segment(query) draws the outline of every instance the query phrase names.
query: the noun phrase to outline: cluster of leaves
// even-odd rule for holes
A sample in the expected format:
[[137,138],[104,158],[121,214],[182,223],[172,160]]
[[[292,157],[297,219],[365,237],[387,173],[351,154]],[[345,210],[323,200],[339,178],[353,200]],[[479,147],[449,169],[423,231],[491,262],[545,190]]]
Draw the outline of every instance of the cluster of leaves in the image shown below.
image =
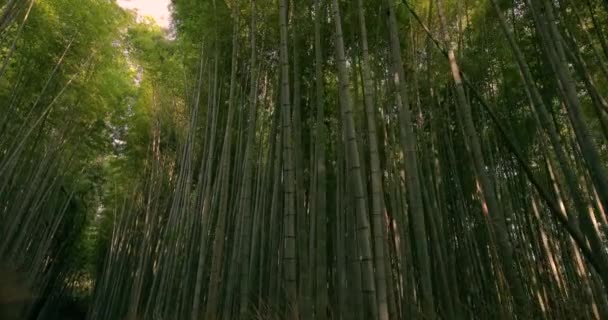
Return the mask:
[[[137,150],[137,145],[144,144],[150,119],[146,115],[149,105],[144,98],[151,96],[145,85],[137,85],[137,59],[131,57],[130,35],[132,30],[153,28],[149,25],[137,26],[134,13],[122,10],[114,1],[92,0],[40,0],[34,2],[30,10],[22,10],[0,37],[0,112],[0,162],[9,160],[12,154],[18,155],[17,162],[32,163],[32,171],[37,163],[51,158],[57,162],[55,173],[58,183],[53,185],[65,199],[71,199],[51,246],[49,255],[55,260],[53,272],[49,273],[48,288],[41,291],[53,296],[61,292],[78,297],[90,296],[103,248],[100,241],[111,229],[111,224],[104,221],[108,199],[114,197],[127,185],[128,178],[122,175],[134,175],[138,170],[137,160],[144,157],[138,154],[127,154],[126,150]],[[9,172],[2,177],[14,182],[27,178],[28,171],[23,172]],[[10,205],[24,201],[19,198],[6,199]],[[48,215],[61,216],[61,212],[53,213],[47,207]],[[138,44],[143,52],[150,49],[143,44]],[[21,143],[24,151],[14,152]],[[125,143],[133,144],[134,148],[125,148]],[[5,1],[0,3],[0,9],[4,9]],[[120,164],[128,158],[129,165]],[[30,129],[32,135],[22,135]],[[29,189],[40,187],[32,184]],[[27,188],[17,183],[18,188]],[[60,290],[64,286],[71,290]]]

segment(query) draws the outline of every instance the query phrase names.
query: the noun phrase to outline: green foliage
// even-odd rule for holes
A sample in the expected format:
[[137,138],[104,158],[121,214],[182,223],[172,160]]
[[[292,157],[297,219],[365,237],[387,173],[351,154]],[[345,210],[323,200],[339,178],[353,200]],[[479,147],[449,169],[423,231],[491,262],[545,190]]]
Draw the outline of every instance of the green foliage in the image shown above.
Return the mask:
[[[39,291],[47,294],[58,284],[78,298],[90,296],[93,283],[111,262],[127,271],[120,275],[132,281],[141,255],[130,252],[148,245],[168,250],[191,250],[179,262],[193,279],[201,231],[213,235],[218,218],[200,218],[199,212],[216,212],[224,204],[230,223],[237,223],[240,211],[282,212],[281,193],[285,177],[275,175],[273,148],[282,124],[272,123],[279,109],[280,84],[278,0],[257,2],[255,30],[248,28],[252,15],[249,1],[197,0],[172,0],[174,34],[169,35],[149,19],[136,23],[135,13],[121,10],[114,0],[37,0],[28,16],[21,10],[0,37],[0,158],[0,222],[9,217],[27,232],[10,235],[10,254],[28,246],[24,234],[45,233],[58,216],[62,218],[44,253],[23,253],[22,265],[41,255],[57,262],[55,267],[36,271],[53,279]],[[444,1],[449,43],[443,43],[435,1],[396,0],[397,27],[406,73],[407,90],[417,139],[414,150],[403,150],[399,138],[400,122],[385,0],[364,1],[377,120],[380,158],[385,194],[381,195],[387,220],[402,229],[394,231],[400,245],[411,240],[404,164],[405,152],[416,152],[423,186],[425,215],[435,217],[453,247],[433,247],[429,251],[434,260],[445,251],[454,256],[485,257],[493,237],[486,225],[485,203],[463,125],[453,77],[444,50],[451,45],[467,82],[466,93],[489,173],[505,211],[518,213],[509,222],[511,238],[536,241],[536,224],[525,219],[543,219],[530,209],[549,212],[537,194],[507,146],[510,141],[552,197],[556,197],[570,214],[572,195],[563,191],[563,173],[557,169],[555,181],[546,169],[547,160],[556,161],[524,87],[518,65],[488,0]],[[326,152],[327,206],[332,213],[351,210],[342,116],[331,2],[325,0],[319,13],[306,1],[289,1],[288,46],[291,104],[300,106],[298,165],[302,165],[298,203],[306,217],[297,223],[309,224],[317,207],[310,205],[315,194],[315,146],[319,143]],[[600,212],[589,163],[581,160],[577,137],[564,103],[563,87],[545,53],[527,0],[499,2],[529,67],[533,80],[565,145],[568,165],[573,168],[590,211]],[[579,9],[577,1],[552,1],[566,48],[580,55],[600,96],[608,90],[606,34],[608,17],[600,1],[586,1]],[[347,64],[351,79],[347,89],[354,95],[354,115],[363,171],[369,170],[369,146],[361,83],[361,35],[356,1],[340,1]],[[573,77],[585,121],[602,157],[606,158],[606,110],[598,112],[580,69],[570,56],[564,64]],[[316,93],[314,18],[320,15],[326,133],[323,137],[315,137]],[[248,148],[257,150],[253,182],[255,208],[240,208],[242,156]],[[492,299],[500,300],[508,311],[510,299],[502,282],[484,278],[490,284],[482,294],[465,292],[476,308],[487,308]],[[252,68],[259,69],[254,146],[249,146],[246,134]],[[408,266],[387,248],[392,274],[412,280],[419,272],[414,258]],[[396,283],[398,299],[415,305],[420,294],[415,282],[412,289]],[[226,231],[226,250],[238,250],[238,228]],[[474,266],[489,274],[503,272],[495,261],[484,261]],[[158,275],[150,271],[166,261],[151,254],[157,261],[149,261],[142,279],[149,280]],[[251,32],[256,35],[257,66],[249,65]],[[529,251],[518,267],[523,270],[542,260]],[[554,222],[546,223],[557,242],[567,238]],[[221,172],[225,136],[234,142],[225,148],[232,159]],[[228,106],[234,106],[234,122],[227,131]],[[238,43],[236,65],[231,65],[232,42]],[[116,249],[118,239],[133,247]],[[368,189],[372,177],[366,172],[363,181]],[[343,240],[343,234],[330,239],[331,245]],[[428,30],[412,17],[414,10]],[[349,219],[330,221],[332,228]],[[462,268],[475,275],[470,262]],[[190,299],[189,287],[179,299]],[[220,197],[218,190],[226,189],[231,194]],[[230,79],[231,69],[236,68],[236,78]],[[485,105],[498,117],[493,120]],[[142,292],[151,293],[148,282]],[[1,10],[9,2],[0,0]],[[270,250],[270,243],[258,246]],[[443,279],[433,279],[437,287]]]

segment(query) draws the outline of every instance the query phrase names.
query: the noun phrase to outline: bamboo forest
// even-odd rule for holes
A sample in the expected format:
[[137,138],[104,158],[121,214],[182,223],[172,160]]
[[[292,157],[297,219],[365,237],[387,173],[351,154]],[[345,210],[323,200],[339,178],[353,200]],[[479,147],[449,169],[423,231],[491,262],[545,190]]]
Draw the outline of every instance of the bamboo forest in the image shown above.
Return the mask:
[[295,320],[608,319],[608,0],[136,0],[146,6],[167,5],[167,25],[124,5],[131,0],[0,0],[0,320]]

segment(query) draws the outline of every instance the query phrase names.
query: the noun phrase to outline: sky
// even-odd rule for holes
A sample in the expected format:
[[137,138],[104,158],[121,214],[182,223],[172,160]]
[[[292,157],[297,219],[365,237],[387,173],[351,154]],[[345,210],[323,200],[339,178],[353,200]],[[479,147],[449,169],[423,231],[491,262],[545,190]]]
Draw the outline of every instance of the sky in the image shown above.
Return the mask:
[[170,20],[171,16],[169,11],[168,6],[171,0],[118,0],[117,2],[121,7],[129,9],[135,9],[140,16],[148,16],[152,17],[156,21],[158,25],[164,28],[169,28]]

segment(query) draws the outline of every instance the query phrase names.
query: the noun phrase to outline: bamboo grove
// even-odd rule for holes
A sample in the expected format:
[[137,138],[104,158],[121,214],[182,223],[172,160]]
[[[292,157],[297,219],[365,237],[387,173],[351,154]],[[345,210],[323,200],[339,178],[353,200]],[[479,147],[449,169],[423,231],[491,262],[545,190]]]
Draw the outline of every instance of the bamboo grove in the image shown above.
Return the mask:
[[[99,155],[111,151],[111,140],[105,137],[111,133],[110,120],[122,118],[121,100],[129,94],[130,75],[123,57],[113,46],[117,28],[127,23],[128,16],[113,3],[100,1],[11,1],[0,1],[0,275],[0,319],[51,319],[62,311],[72,298],[84,296],[93,285],[92,272],[96,256],[94,243],[99,229],[89,222],[106,171]],[[74,10],[76,3],[86,9]]]
[[18,273],[33,297],[10,309],[16,319],[53,319],[65,297],[86,296],[86,319],[608,319],[608,47],[608,1],[597,0],[172,0],[173,29],[169,32],[120,9],[112,0],[0,0],[0,267]]

